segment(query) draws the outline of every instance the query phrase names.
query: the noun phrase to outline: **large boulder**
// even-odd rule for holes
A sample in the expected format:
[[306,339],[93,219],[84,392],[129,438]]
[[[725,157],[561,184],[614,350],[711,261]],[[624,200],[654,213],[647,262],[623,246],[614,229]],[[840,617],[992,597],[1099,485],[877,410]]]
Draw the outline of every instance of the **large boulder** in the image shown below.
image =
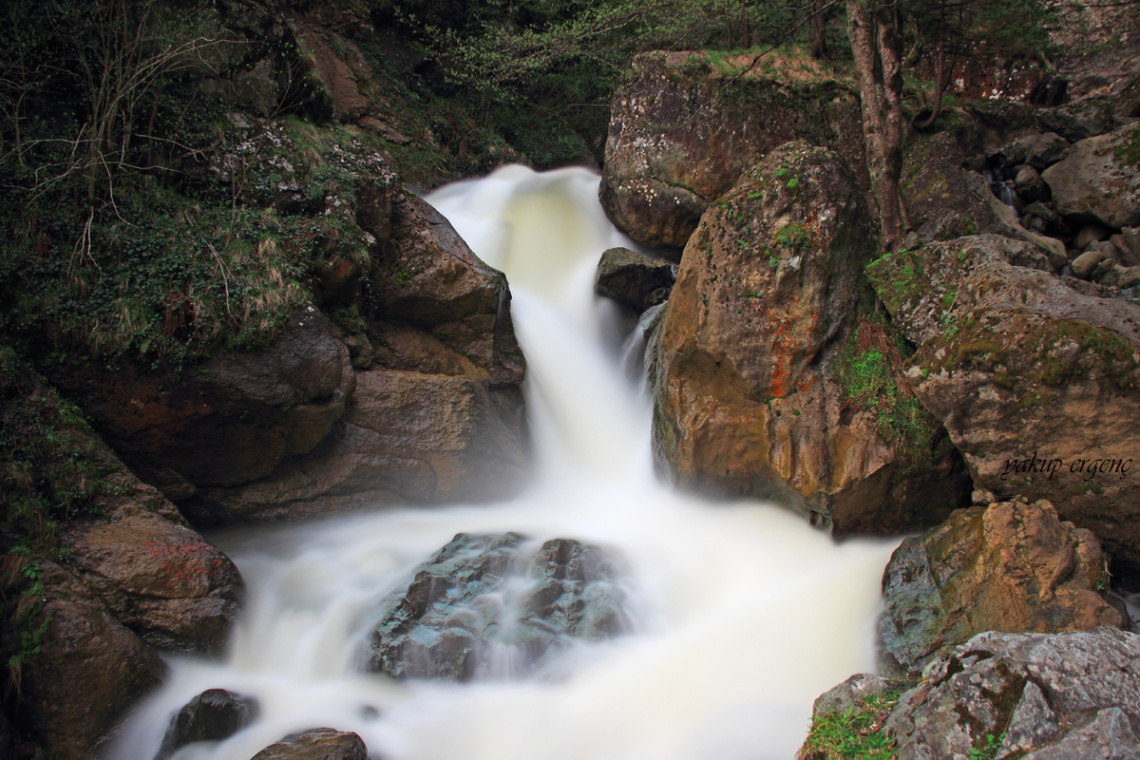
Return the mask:
[[748,495],[779,500],[809,515],[815,523],[830,527],[834,534],[900,531],[936,524],[969,497],[959,461],[935,422],[923,412],[894,369],[903,362],[889,326],[856,312],[862,269],[876,252],[875,236],[857,183],[841,158],[825,149],[792,142],[774,151],[707,211],[685,252],[655,345],[654,441],[659,454],[682,486],[732,495]]
[[602,203],[611,219],[637,242],[653,247],[683,247],[707,207],[736,183],[738,177],[772,149],[789,140],[800,139],[844,151],[852,166],[865,167],[858,99],[852,88],[827,77],[814,61],[804,61],[796,68],[801,78],[781,74],[779,66],[762,66],[742,76],[736,76],[752,59],[745,55],[715,63],[705,54],[685,52],[652,52],[636,56],[613,99],[601,190]]
[[470,376],[374,368],[359,373],[351,411],[333,436],[314,455],[294,461],[273,477],[234,489],[205,489],[187,508],[198,522],[225,522],[303,517],[361,508],[378,502],[425,503],[510,497],[524,481],[525,442],[521,430],[521,402],[511,408],[509,398]]
[[150,513],[119,513],[109,522],[87,522],[73,529],[67,543],[87,584],[99,595],[120,622],[135,631],[149,644],[165,651],[201,654],[221,653],[243,598],[243,581],[231,560],[187,526]]
[[1108,586],[1107,562],[1094,535],[1060,520],[1053,505],[1044,500],[1031,504],[1019,501],[994,503],[954,512],[945,523],[916,537],[906,538],[894,553],[884,573],[883,586],[885,609],[877,626],[883,670],[897,676],[916,676],[941,649],[962,643],[985,630],[1050,633],[1089,629],[1104,625],[1120,627],[1120,614],[1101,596]]
[[1076,143],[1066,158],[1050,167],[1041,176],[1051,190],[1056,208],[1062,215],[1073,216],[1088,221],[1098,221],[1111,227],[1117,228],[1140,225],[1140,124],[1128,124],[1108,134],[1090,138]]
[[980,634],[930,666],[925,682],[904,694],[886,722],[886,730],[894,737],[899,760],[966,757],[989,745],[992,758],[1021,757],[1036,760],[1058,760],[1073,758],[1140,758],[1140,636],[1108,627],[1092,631],[1063,634],[1018,634],[991,632]]
[[923,242],[949,239],[982,232],[998,232],[1003,228],[986,201],[971,190],[967,155],[953,135],[947,132],[928,135],[916,131],[910,134],[905,147],[900,187],[907,211],[909,224]]
[[333,431],[307,454],[284,461],[269,476],[234,487],[205,487],[181,507],[198,523],[206,524],[315,516],[384,502],[423,503],[504,498],[519,492],[525,477],[527,438],[521,386],[526,364],[515,338],[510,312],[510,292],[503,274],[481,262],[441,215],[418,198],[406,194],[395,200],[390,239],[365,277],[363,326],[340,342],[345,376],[351,376],[350,404]]
[[1086,294],[1050,273],[1043,255],[1027,244],[996,236],[977,236],[885,256],[868,267],[868,276],[896,324],[919,349],[905,364],[921,404],[942,421],[965,460],[976,487],[1007,497],[1020,493],[1031,500],[1046,499],[1055,504],[1062,517],[1097,534],[1121,571],[1140,569],[1140,529],[1136,517],[1140,502],[1134,454],[1140,441],[1140,418],[1123,412],[1140,404],[1140,305]]
[[519,533],[496,535],[458,535],[417,570],[407,588],[387,602],[381,620],[371,632],[367,668],[397,678],[439,678],[463,681],[485,676],[496,677],[523,675],[537,667],[548,653],[578,640],[597,640],[620,633],[624,627],[624,594],[618,583],[613,561],[598,547],[567,539],[548,540],[535,551]]
[[151,372],[126,362],[114,372],[91,365],[59,367],[51,372],[51,380],[80,401],[97,429],[133,469],[176,501],[190,497],[198,487],[235,486],[269,475],[283,459],[309,452],[327,436],[344,411],[354,380],[348,353],[333,325],[314,307],[309,306],[296,313],[273,344],[262,351],[225,351],[194,368],[178,373]]
[[391,245],[370,275],[370,285],[373,295],[370,312],[379,318],[411,325],[427,332],[449,348],[469,359],[496,386],[521,384],[525,370],[525,363],[514,334],[510,311],[511,295],[505,276],[479,259],[442,215],[419,198],[406,193],[394,205]]
[[157,653],[114,617],[100,599],[75,575],[46,560],[32,565],[41,586],[38,599],[25,603],[29,610],[22,621],[27,635],[19,644],[18,660],[10,660],[7,666],[21,688],[18,712],[22,728],[44,746],[48,756],[60,760],[87,760],[103,746],[128,708],[139,698],[160,685],[167,668]]

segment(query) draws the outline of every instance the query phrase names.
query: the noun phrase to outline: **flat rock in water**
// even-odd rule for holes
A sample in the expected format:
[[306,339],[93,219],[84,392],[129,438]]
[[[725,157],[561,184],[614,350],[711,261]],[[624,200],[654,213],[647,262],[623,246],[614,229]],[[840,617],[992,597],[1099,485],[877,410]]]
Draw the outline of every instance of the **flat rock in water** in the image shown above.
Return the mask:
[[526,538],[516,532],[497,535],[458,535],[418,569],[404,593],[390,600],[370,638],[367,669],[397,678],[434,678],[466,681],[476,677],[522,675],[534,670],[549,650],[561,648],[576,640],[598,640],[618,634],[625,628],[623,608],[625,597],[617,581],[614,563],[601,548],[569,539],[554,539],[544,542],[535,554]]

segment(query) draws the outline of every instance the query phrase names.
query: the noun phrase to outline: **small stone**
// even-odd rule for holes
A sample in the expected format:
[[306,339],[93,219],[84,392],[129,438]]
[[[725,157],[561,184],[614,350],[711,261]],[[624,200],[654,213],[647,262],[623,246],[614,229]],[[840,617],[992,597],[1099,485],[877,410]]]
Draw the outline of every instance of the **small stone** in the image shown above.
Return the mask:
[[1094,271],[1101,262],[1109,258],[1110,254],[1101,247],[1092,247],[1081,254],[1071,262],[1071,268],[1074,276],[1086,280],[1090,280]]
[[972,492],[972,504],[980,506],[986,506],[997,501],[998,500],[995,494],[991,491],[978,489]]

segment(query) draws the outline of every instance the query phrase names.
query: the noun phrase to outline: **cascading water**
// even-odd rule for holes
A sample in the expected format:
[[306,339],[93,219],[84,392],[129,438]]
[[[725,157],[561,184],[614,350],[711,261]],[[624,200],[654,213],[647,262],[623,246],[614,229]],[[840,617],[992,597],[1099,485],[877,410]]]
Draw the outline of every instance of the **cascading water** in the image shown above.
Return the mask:
[[[252,528],[213,537],[242,570],[249,596],[226,657],[218,662],[174,658],[167,685],[139,707],[110,756],[115,760],[151,760],[175,711],[204,689],[223,688],[258,699],[260,709],[255,723],[222,743],[189,745],[174,756],[180,760],[245,760],[287,734],[322,726],[357,732],[373,757],[391,760],[532,760],[682,760],[791,758],[806,732],[813,698],[852,673],[874,669],[872,630],[881,574],[893,543],[855,540],[838,546],[786,510],[754,502],[712,503],[674,492],[653,476],[648,402],[623,372],[614,339],[617,321],[607,305],[592,295],[592,275],[601,251],[623,242],[596,204],[597,177],[577,168],[541,174],[510,166],[485,179],[454,184],[428,197],[484,260],[508,273],[516,331],[528,360],[527,401],[536,452],[536,477],[523,495],[505,504],[399,509],[285,527]],[[456,534],[518,531],[537,541],[561,536],[592,542],[619,559],[631,625],[623,635],[562,651],[536,674],[521,678],[491,677],[473,682],[395,681],[359,669],[364,643],[382,600],[409,582],[412,570]]]

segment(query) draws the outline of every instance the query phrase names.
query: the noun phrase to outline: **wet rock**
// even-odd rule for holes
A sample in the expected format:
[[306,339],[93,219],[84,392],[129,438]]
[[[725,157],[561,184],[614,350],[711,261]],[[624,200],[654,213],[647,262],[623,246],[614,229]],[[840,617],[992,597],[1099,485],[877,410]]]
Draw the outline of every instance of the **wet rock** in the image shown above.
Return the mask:
[[521,395],[516,388],[489,388],[484,374],[473,377],[374,368],[358,373],[351,411],[333,436],[313,455],[293,461],[275,476],[237,489],[207,489],[190,506],[200,522],[226,522],[306,517],[357,509],[383,502],[426,503],[507,498],[516,493],[525,479],[526,447]]
[[1056,208],[1062,214],[1095,220],[1110,227],[1117,228],[1140,225],[1140,124],[1129,124],[1109,134],[1079,141],[1067,158],[1044,171],[1042,177],[1051,190]]
[[368,760],[367,748],[362,739],[356,733],[339,731],[329,728],[317,728],[302,733],[290,735],[257,753],[251,760]]
[[466,357],[496,385],[519,385],[524,377],[525,363],[514,334],[510,313],[510,291],[504,275],[479,260],[446,220],[425,202],[409,194],[401,197],[394,204],[392,245],[386,256],[370,273],[370,282],[378,298],[372,310],[376,317],[412,325],[428,332],[446,346]]
[[640,314],[650,307],[663,303],[668,297],[676,278],[676,266],[656,258],[624,248],[612,248],[604,252],[599,262],[595,280],[595,293],[610,298]]
[[[893,372],[902,363],[886,326],[856,315],[856,295],[863,265],[876,254],[875,239],[858,185],[836,153],[794,142],[775,150],[707,211],[683,255],[678,279],[667,305],[656,354],[654,445],[681,486],[731,495],[750,495],[785,502],[838,535],[869,531],[905,530],[937,523],[968,497],[969,488],[946,438],[905,389],[909,381]],[[861,362],[879,379],[869,385],[852,376],[850,368]]]
[[484,676],[501,677],[527,674],[540,665],[548,651],[563,648],[575,640],[598,640],[612,636],[624,630],[624,593],[618,585],[613,561],[600,548],[569,539],[550,539],[535,552],[522,535],[509,533],[501,535],[458,535],[418,569],[406,590],[386,604],[381,620],[370,635],[367,669],[397,678],[437,678],[465,681]]
[[74,556],[76,568],[83,572],[86,583],[101,597],[119,621],[136,632],[149,644],[165,651],[200,654],[220,654],[244,596],[243,581],[232,561],[193,530],[151,513],[119,514],[109,522],[89,522],[74,528],[67,543]]
[[158,687],[167,670],[163,661],[139,637],[117,621],[103,603],[76,576],[54,564],[43,561],[38,565],[45,591],[41,602],[26,620],[24,630],[38,632],[36,649],[20,665],[20,722],[24,730],[42,742],[48,756],[60,760],[87,760],[102,748],[129,706],[149,691]]
[[[203,364],[177,375],[163,375],[126,364],[113,373],[91,365],[54,371],[50,379],[81,401],[97,429],[121,457],[146,480],[155,474],[159,483],[189,483],[195,488],[238,485],[269,475],[283,459],[310,451],[331,431],[352,391],[353,375],[346,348],[338,339],[334,327],[311,305],[295,315],[269,349],[254,352],[224,351]],[[186,489],[180,486],[172,496],[184,496]]]
[[945,523],[919,536],[904,539],[885,570],[883,583],[885,610],[879,621],[880,656],[885,673],[915,677],[942,648],[959,644],[986,630],[1047,633],[1089,629],[1104,625],[1120,626],[1120,616],[1096,590],[1107,587],[1106,560],[1094,535],[1059,519],[1053,505],[1043,500],[1033,504],[1006,502],[956,511]]
[[256,717],[258,710],[257,701],[251,697],[246,697],[221,689],[210,689],[196,696],[175,714],[165,735],[155,760],[165,760],[183,747],[194,742],[221,741],[233,735],[250,724]]
[[1049,499],[1064,518],[1095,532],[1119,566],[1140,567],[1140,534],[1132,517],[1140,506],[1133,455],[1140,438],[1140,421],[1117,411],[1140,404],[1140,307],[1117,299],[1098,297],[1096,285],[1078,291],[1078,281],[1052,277],[1043,261],[1030,268],[1009,263],[1032,248],[1005,238],[982,236],[929,245],[922,249],[882,258],[868,268],[868,276],[895,323],[919,349],[905,364],[921,404],[942,420],[969,469],[975,487],[1006,497],[1021,493],[1031,500]]
[[1024,757],[1044,760],[1103,757],[1132,758],[1140,756],[1140,748],[1133,727],[1140,715],[1140,637],[1109,628],[1066,634],[1038,634],[982,633],[931,665],[925,682],[903,695],[885,727],[895,737],[899,760],[966,756],[986,743],[986,735],[1005,736],[995,756],[1002,759],[1024,751]]
[[[683,247],[708,205],[732,187],[739,176],[781,143],[798,138],[844,151],[852,166],[865,167],[858,97],[847,85],[825,78],[821,70],[816,78],[798,82],[772,71],[739,77],[722,74],[702,54],[685,52],[651,52],[636,56],[614,95],[601,190],[601,201],[611,219],[637,242],[652,247]],[[746,67],[751,59],[742,56],[736,63]],[[806,61],[799,71],[808,70],[815,62]]]

